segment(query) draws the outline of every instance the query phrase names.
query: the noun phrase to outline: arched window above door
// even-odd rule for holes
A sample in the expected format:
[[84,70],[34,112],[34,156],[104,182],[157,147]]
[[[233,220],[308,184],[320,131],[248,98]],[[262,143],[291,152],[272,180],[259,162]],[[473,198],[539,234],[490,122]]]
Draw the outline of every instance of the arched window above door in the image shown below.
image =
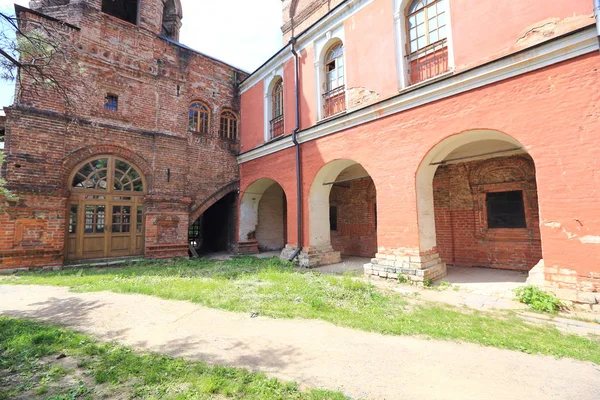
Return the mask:
[[136,192],[140,193],[144,192],[145,187],[143,178],[139,172],[134,166],[127,162],[118,158],[110,156],[104,156],[85,162],[74,174],[72,180],[71,188],[75,190],[95,190],[109,192]]

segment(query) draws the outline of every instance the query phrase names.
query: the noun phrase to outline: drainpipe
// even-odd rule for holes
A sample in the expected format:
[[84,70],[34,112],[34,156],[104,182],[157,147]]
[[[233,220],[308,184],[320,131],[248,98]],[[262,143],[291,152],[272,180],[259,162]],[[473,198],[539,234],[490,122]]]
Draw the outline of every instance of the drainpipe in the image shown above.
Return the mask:
[[594,0],[594,14],[596,22],[596,27],[598,40],[600,46],[600,0]]
[[300,148],[300,144],[297,139],[297,133],[299,129],[299,89],[298,85],[299,77],[299,63],[298,54],[295,47],[297,38],[293,37],[290,39],[291,51],[294,57],[294,76],[295,98],[295,126],[292,132],[292,140],[295,146],[296,160],[297,201],[297,224],[298,230],[297,234],[298,242],[298,247],[294,253],[289,259],[289,261],[293,261],[298,256],[302,249],[302,235],[303,231],[302,226],[302,190]]

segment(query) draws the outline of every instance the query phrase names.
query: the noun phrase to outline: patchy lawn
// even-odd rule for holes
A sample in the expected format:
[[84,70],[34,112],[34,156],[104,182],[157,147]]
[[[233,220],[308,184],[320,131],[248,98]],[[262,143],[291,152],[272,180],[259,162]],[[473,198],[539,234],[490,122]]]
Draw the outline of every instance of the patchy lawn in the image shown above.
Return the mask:
[[102,344],[86,336],[55,326],[17,319],[0,317],[0,399],[47,399],[54,400],[110,398],[177,399],[324,399],[341,400],[345,398],[341,393],[320,390],[300,391],[296,383],[285,383],[243,369],[222,367],[212,367],[200,362],[194,362],[156,354],[139,354],[126,347],[115,344]]
[[274,259],[267,260],[250,257],[237,257],[230,261],[222,262],[205,259],[194,260],[150,261],[116,268],[67,270],[58,272],[41,272],[23,273],[0,281],[7,284],[29,284],[67,286],[76,291],[87,292],[108,290],[120,293],[136,293],[156,296],[167,299],[187,300],[213,308],[242,312],[257,312],[264,316],[279,318],[297,318],[320,319],[342,326],[394,335],[418,335],[437,339],[462,341],[531,353],[567,357],[600,363],[600,346],[598,341],[561,333],[553,327],[540,327],[527,324],[512,314],[468,311],[443,305],[415,302],[395,293],[384,293],[368,283],[345,276],[333,276],[296,270],[287,263]]

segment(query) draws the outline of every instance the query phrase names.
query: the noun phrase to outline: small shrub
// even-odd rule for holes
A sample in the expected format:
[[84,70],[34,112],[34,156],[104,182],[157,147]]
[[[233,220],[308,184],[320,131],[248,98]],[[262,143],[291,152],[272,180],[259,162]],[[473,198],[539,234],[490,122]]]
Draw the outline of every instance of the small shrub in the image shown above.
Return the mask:
[[441,290],[445,290],[451,287],[452,285],[447,281],[441,281],[439,284],[439,289]]
[[553,313],[558,312],[564,305],[561,301],[552,294],[530,285],[530,286],[519,287],[513,291],[520,302],[527,304],[533,309],[539,311]]
[[433,280],[430,278],[426,278],[423,282],[423,286],[426,287],[431,287],[433,284]]

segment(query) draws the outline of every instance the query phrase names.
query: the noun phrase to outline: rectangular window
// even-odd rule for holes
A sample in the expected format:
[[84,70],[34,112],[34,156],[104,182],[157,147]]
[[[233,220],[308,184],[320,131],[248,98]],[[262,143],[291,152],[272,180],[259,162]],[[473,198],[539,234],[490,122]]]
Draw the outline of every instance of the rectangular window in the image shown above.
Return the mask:
[[330,222],[330,230],[333,231],[337,231],[338,229],[337,223],[338,219],[337,206],[330,206],[329,212]]
[[526,228],[526,223],[523,196],[523,191],[509,191],[507,192],[496,192],[486,193],[486,203],[488,224],[488,228],[492,229],[497,228]]
[[138,0],[102,0],[102,12],[113,16],[122,20],[133,24],[137,24],[138,8]]
[[106,110],[113,111],[118,111],[118,95],[108,94],[105,99],[104,107]]

